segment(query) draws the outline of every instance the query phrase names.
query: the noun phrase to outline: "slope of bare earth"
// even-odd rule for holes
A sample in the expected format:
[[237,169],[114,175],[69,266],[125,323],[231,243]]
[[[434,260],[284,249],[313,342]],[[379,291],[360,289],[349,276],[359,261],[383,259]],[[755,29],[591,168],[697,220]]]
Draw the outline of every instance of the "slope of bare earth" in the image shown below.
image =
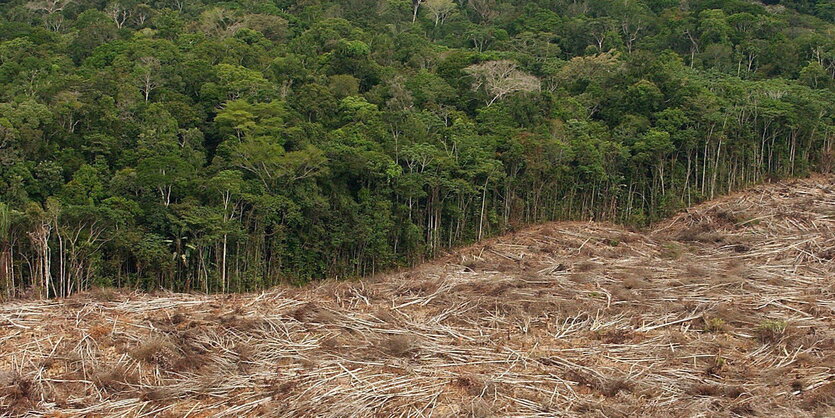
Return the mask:
[[696,415],[835,416],[835,177],[821,177],[761,186],[698,206],[640,234],[611,224],[571,222],[546,224],[481,243],[412,270],[360,282],[330,282],[304,288],[278,288],[262,294],[218,296],[95,292],[60,301],[14,301],[0,305],[0,409],[4,414],[226,416],[691,416]]

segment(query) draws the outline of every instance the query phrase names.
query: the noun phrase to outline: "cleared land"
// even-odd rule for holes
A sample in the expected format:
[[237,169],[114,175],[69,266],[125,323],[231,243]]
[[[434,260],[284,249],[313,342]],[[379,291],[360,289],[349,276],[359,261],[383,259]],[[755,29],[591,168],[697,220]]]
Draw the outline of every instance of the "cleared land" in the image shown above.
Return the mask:
[[216,296],[96,292],[60,301],[17,301],[0,304],[0,411],[13,415],[33,412],[78,415],[372,416],[566,416],[705,415],[835,416],[835,177],[830,176],[761,186],[695,207],[642,234],[609,224],[570,222],[551,223],[481,243],[412,270],[360,282],[330,282],[306,288],[278,288],[264,294]]

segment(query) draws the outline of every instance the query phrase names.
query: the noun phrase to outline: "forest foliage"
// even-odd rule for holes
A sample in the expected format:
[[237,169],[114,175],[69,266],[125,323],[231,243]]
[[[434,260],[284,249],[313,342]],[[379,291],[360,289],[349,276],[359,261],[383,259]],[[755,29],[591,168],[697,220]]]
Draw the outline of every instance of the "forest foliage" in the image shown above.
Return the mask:
[[519,225],[557,219],[596,219],[644,225],[685,206],[762,180],[832,170],[835,135],[835,2],[816,0],[454,0],[234,0],[13,0],[0,3],[0,293],[10,297],[29,291],[45,296],[63,296],[97,285],[213,292],[261,289],[282,282],[299,283],[323,277],[351,277],[418,262],[446,248],[500,233]]

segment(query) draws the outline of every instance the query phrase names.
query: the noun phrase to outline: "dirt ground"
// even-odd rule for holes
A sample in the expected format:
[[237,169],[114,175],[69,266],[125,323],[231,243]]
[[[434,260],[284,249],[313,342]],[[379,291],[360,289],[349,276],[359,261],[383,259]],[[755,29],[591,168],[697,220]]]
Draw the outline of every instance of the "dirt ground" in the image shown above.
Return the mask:
[[835,416],[835,176],[764,185],[697,206],[641,234],[612,224],[572,222],[550,223],[486,241],[411,270],[356,282],[327,282],[304,288],[277,288],[261,294],[233,295],[138,294],[99,290],[64,300],[8,302],[0,305],[0,412],[7,415],[94,416],[585,416]]

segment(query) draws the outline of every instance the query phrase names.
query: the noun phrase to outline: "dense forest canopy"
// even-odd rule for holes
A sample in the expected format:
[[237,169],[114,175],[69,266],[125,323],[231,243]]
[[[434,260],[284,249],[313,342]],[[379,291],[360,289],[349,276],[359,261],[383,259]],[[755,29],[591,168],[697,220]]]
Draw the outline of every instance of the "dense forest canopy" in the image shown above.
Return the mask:
[[13,0],[0,3],[0,289],[8,297],[31,289],[41,295],[65,295],[97,285],[212,291],[252,290],[279,283],[369,274],[384,268],[416,262],[447,247],[505,231],[515,225],[554,219],[600,219],[644,225],[681,207],[762,180],[832,169],[835,134],[835,3],[829,0],[744,1],[740,0],[413,0],[275,1],[154,0]]

